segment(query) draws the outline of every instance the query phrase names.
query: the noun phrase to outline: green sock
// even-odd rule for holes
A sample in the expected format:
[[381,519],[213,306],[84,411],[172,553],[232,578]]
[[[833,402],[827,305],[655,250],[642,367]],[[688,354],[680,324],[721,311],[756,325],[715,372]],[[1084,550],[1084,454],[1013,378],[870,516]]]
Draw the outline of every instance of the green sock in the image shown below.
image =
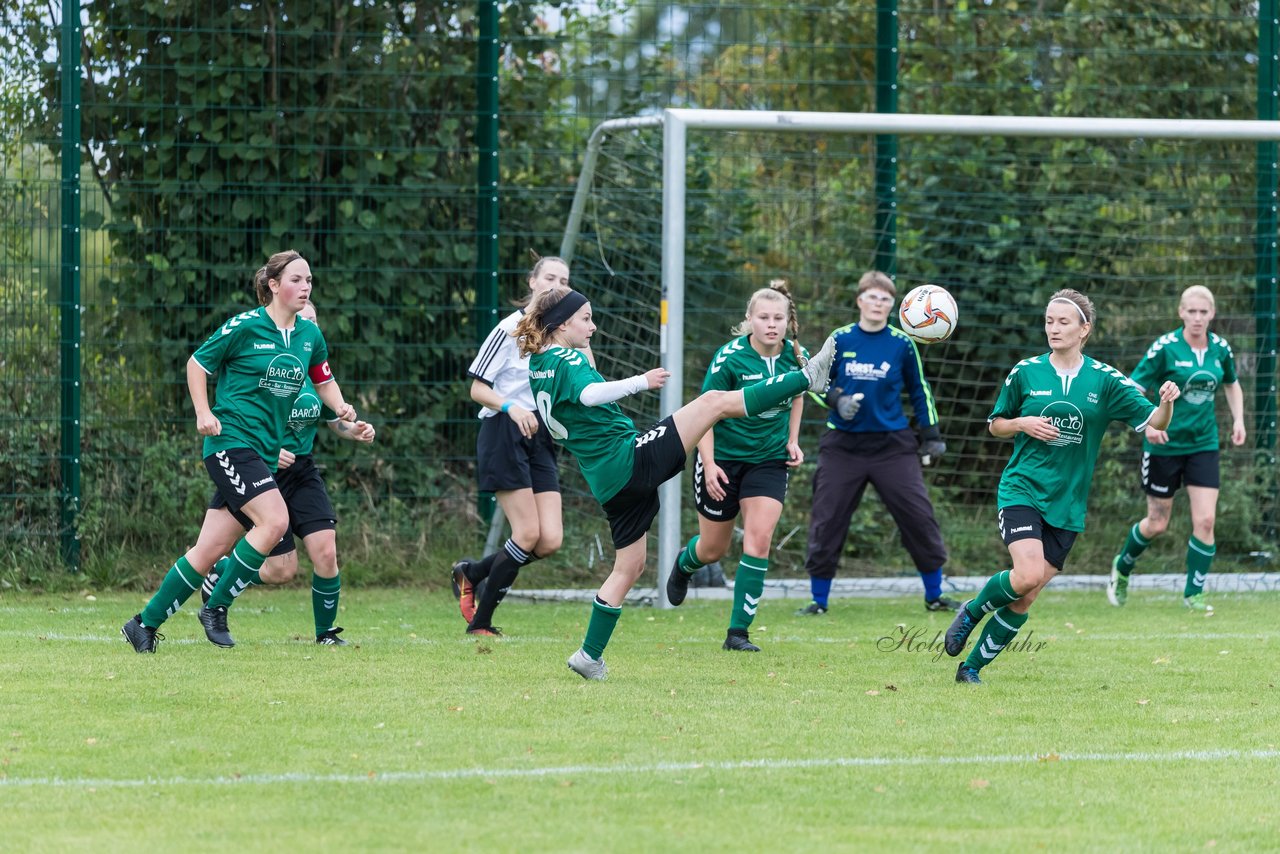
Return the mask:
[[803,371],[795,370],[753,384],[743,388],[745,412],[747,416],[756,415],[792,398],[809,388],[809,378]]
[[341,585],[340,574],[328,579],[313,573],[312,580],[312,600],[317,638],[333,627],[336,620]]
[[183,555],[168,571],[159,588],[141,612],[141,621],[143,625],[152,628],[157,628],[166,620],[180,609],[182,605],[192,594],[198,590],[203,580]]
[[1117,567],[1120,574],[1124,576],[1130,575],[1138,558],[1150,544],[1150,540],[1143,537],[1140,531],[1140,523],[1135,523],[1131,528],[1119,556]]
[[991,663],[1016,635],[1028,618],[1029,614],[1019,614],[1006,607],[1001,607],[992,614],[992,619],[986,622],[978,641],[965,660],[965,664],[978,670]]
[[988,580],[978,595],[966,606],[970,616],[979,620],[984,614],[989,613],[1020,598],[1013,588],[1010,580],[1011,570],[1005,570],[994,575]]
[[691,575],[705,565],[697,559],[696,547],[700,537],[699,535],[694,535],[682,550],[678,556],[678,567],[685,573]]
[[759,601],[763,592],[765,578],[769,563],[767,557],[758,557],[744,554],[739,563],[734,581],[734,602],[729,625],[730,630],[748,630],[756,614]]
[[206,607],[211,609],[219,607],[229,607],[240,594],[251,585],[260,583],[259,570],[267,557],[254,549],[245,538],[241,538],[234,547],[228,564],[213,591]]
[[1202,593],[1205,582],[1216,553],[1216,545],[1205,544],[1192,535],[1189,540],[1186,556],[1187,573],[1184,596],[1188,597]]
[[598,595],[593,602],[593,607],[586,634],[583,641],[582,648],[589,656],[597,660],[601,658],[620,616],[622,608],[608,605]]

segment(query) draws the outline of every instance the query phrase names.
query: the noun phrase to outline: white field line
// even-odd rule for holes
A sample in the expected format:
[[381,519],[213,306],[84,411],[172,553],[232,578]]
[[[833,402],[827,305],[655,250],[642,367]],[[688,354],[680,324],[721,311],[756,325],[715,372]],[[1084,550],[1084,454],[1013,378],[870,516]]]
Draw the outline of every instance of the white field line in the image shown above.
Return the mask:
[[[1280,629],[1239,632],[1183,632],[1161,635],[1117,633],[1094,633],[1065,628],[1052,630],[1029,624],[1035,631],[1034,639],[1059,643],[1073,641],[1167,643],[1181,641],[1240,640],[1266,642],[1280,638]],[[513,631],[501,640],[477,639],[454,633],[438,635],[417,631],[417,637],[409,637],[407,633],[388,633],[380,631],[352,640],[359,644],[448,645],[486,643],[521,645],[545,644],[563,646],[571,652],[575,641],[562,637],[517,635]],[[879,641],[886,637],[896,641],[902,637],[898,629],[883,635],[805,636],[753,629],[753,640],[826,645],[844,645]],[[73,634],[54,631],[34,633],[0,629],[0,639],[11,640],[41,639],[46,641],[125,644],[120,634]],[[306,637],[247,638],[242,644],[246,649],[261,646],[310,646]],[[197,633],[186,637],[169,636],[160,643],[161,655],[165,646],[207,645],[207,641]],[[723,636],[683,636],[670,642],[696,645],[722,642]],[[943,627],[938,627],[913,638],[917,645],[927,645]]]
[[315,774],[304,772],[207,777],[93,778],[42,777],[38,778],[0,777],[0,788],[137,788],[159,786],[309,785],[339,783],[425,783],[477,779],[534,779],[579,776],[613,776],[747,770],[801,770],[830,768],[901,767],[930,767],[972,765],[1032,765],[1052,762],[1075,763],[1136,763],[1256,761],[1280,761],[1280,749],[1214,749],[1159,752],[1105,752],[919,757],[847,757],[799,759],[766,759],[670,763],[556,766],[524,768],[470,768],[354,774]]

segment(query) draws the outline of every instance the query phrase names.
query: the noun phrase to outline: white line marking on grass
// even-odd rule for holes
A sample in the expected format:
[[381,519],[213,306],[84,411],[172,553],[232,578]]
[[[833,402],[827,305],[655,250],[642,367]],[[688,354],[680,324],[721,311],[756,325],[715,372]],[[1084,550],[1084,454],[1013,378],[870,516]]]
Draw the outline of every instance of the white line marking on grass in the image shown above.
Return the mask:
[[[1183,641],[1247,640],[1264,642],[1280,639],[1280,631],[1218,632],[1187,632],[1157,636],[1137,634],[1075,632],[1069,629],[1043,628],[1030,624],[1040,639],[1057,642],[1084,641],[1165,643]],[[449,634],[426,633],[416,628],[417,638],[398,632],[372,631],[357,642],[362,644],[457,645],[475,645],[476,638]],[[841,637],[814,637],[790,634],[759,632],[760,638],[767,642],[841,646],[876,642],[885,637],[900,638],[900,629],[877,636],[857,634]],[[119,644],[123,639],[118,632],[105,634],[72,634],[53,631],[20,632],[0,629],[0,640],[40,640],[62,642]],[[579,641],[567,637],[523,636],[512,633],[496,643],[503,645],[554,645],[572,649]],[[678,649],[689,648],[694,652],[704,646],[719,644],[723,639],[722,635],[684,636],[666,642]],[[309,639],[300,633],[297,639],[285,637],[244,639],[245,647],[268,646],[294,646],[310,644]],[[197,636],[177,637],[171,635],[161,642],[161,655],[166,645],[206,645],[205,639]],[[922,643],[932,640],[933,635],[925,634],[918,640]]]
[[665,762],[648,764],[582,765],[499,769],[469,768],[422,771],[371,772],[367,774],[314,774],[303,772],[280,774],[253,774],[199,778],[183,777],[126,779],[45,777],[41,778],[0,777],[0,788],[137,788],[151,786],[196,786],[355,783],[408,783],[500,778],[527,779],[581,775],[617,776],[631,774],[659,774],[696,771],[785,770],[854,767],[899,767],[1031,764],[1045,762],[1090,763],[1096,762],[1151,763],[1184,761],[1215,762],[1230,760],[1280,760],[1280,750],[1261,750],[1214,749],[1164,752],[1063,753],[944,757],[854,757],[799,759],[766,759],[701,762]]

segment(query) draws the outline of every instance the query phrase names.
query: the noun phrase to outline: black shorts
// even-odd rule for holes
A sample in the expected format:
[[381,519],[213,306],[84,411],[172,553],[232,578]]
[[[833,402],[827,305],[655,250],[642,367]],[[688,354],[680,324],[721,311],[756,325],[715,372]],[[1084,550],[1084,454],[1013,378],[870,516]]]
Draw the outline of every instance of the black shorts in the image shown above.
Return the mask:
[[505,414],[483,418],[477,439],[477,469],[479,490],[487,492],[495,492],[531,488],[534,493],[559,492],[556,451],[548,429],[539,415],[539,428],[532,438],[525,438],[514,421]]
[[1155,455],[1144,451],[1141,468],[1143,490],[1150,496],[1161,498],[1172,498],[1182,484],[1218,489],[1220,485],[1219,463],[1220,457],[1219,451],[1213,450],[1181,455]]
[[707,493],[703,464],[699,454],[695,460],[693,483],[695,505],[700,515],[712,521],[727,521],[735,519],[739,515],[741,498],[766,497],[775,499],[780,503],[784,502],[788,485],[789,471],[784,460],[772,460],[760,462],[736,461],[721,461],[717,463],[729,479],[723,486],[726,494],[724,500],[718,502]]
[[1045,523],[1039,512],[1031,507],[1022,505],[999,508],[1000,535],[1006,546],[1024,539],[1036,539],[1042,542],[1045,560],[1060,571],[1064,569],[1066,559],[1079,533],[1055,527]]
[[209,505],[210,509],[228,508],[246,529],[253,527],[252,522],[241,512],[241,508],[255,497],[278,487],[270,468],[257,452],[248,448],[233,448],[216,452],[205,458],[203,462],[215,486],[215,494]]
[[681,438],[676,430],[673,418],[669,416],[642,433],[635,440],[635,452],[632,476],[620,491],[602,505],[609,522],[614,548],[621,549],[638,541],[646,535],[660,508],[658,488],[661,484],[682,471],[686,462],[686,455]]
[[[311,455],[304,455],[296,458],[293,464],[276,472],[276,482],[289,510],[289,527],[281,541],[272,550],[268,556],[287,554],[296,549],[295,537],[300,540],[317,531],[336,529],[337,517],[320,474]],[[209,504],[210,509],[220,509],[228,505],[219,493],[215,493]],[[233,515],[247,528],[252,527],[252,522],[236,509],[232,509]]]

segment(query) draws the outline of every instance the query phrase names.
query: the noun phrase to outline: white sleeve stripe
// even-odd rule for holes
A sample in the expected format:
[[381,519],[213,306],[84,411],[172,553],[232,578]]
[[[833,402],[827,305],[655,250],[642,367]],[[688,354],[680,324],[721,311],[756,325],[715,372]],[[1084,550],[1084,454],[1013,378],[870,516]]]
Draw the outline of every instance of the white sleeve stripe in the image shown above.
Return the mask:
[[480,352],[470,367],[469,373],[476,375],[484,375],[488,374],[498,354],[501,350],[505,338],[509,337],[501,327],[495,327],[483,344]]
[[193,355],[191,358],[205,373],[211,376],[213,375],[213,372],[208,370],[205,366],[198,361]]

